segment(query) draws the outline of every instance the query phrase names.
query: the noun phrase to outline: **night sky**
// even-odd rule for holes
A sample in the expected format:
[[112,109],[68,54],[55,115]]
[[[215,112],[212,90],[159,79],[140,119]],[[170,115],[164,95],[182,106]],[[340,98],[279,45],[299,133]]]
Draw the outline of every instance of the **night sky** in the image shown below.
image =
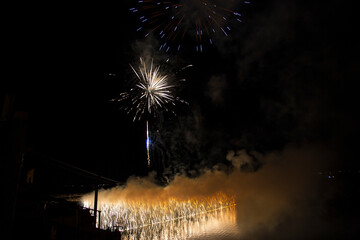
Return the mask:
[[248,5],[241,5],[242,23],[233,24],[230,36],[217,36],[213,46],[205,46],[203,53],[196,52],[193,41],[185,41],[182,51],[166,54],[158,50],[158,40],[156,36],[145,37],[135,29],[139,26],[138,16],[128,10],[136,5],[136,1],[127,0],[110,3],[88,3],[81,6],[58,4],[32,6],[16,6],[16,13],[9,18],[9,46],[2,46],[9,52],[10,74],[5,79],[5,86],[1,97],[10,92],[16,95],[16,108],[29,112],[27,144],[33,150],[96,173],[123,181],[130,175],[142,175],[147,174],[145,142],[145,119],[135,122],[110,100],[126,89],[128,81],[134,76],[128,63],[135,64],[142,55],[150,56],[165,69],[179,69],[189,64],[194,65],[179,74],[187,79],[177,90],[177,95],[188,102],[189,106],[179,104],[176,108],[177,116],[161,113],[150,119],[154,139],[153,162],[163,162],[177,171],[203,168],[226,162],[227,151],[246,149],[249,153],[254,152],[264,153],[275,150],[281,150],[288,144],[304,144],[321,143],[335,151],[339,157],[329,165],[339,169],[360,169],[357,153],[359,128],[356,114],[358,110],[358,93],[357,82],[360,76],[359,43],[356,10],[352,1],[307,1],[263,0],[253,1]]

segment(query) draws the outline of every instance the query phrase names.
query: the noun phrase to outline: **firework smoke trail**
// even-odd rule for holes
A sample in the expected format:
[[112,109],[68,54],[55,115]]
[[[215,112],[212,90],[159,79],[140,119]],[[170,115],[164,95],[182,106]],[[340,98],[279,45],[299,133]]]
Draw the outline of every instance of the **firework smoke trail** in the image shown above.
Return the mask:
[[[186,34],[192,36],[196,43],[195,50],[202,53],[204,44],[213,44],[213,37],[218,31],[228,37],[231,30],[231,25],[235,22],[242,22],[240,13],[227,8],[226,5],[231,5],[231,8],[240,3],[232,0],[223,1],[211,0],[206,1],[200,0],[170,0],[166,1],[152,0],[145,1],[138,1],[138,7],[129,8],[132,13],[141,13],[139,19],[141,25],[135,30],[141,31],[146,29],[145,37],[149,36],[153,32],[160,37],[162,43],[159,49],[167,52],[173,48],[180,52],[182,42]],[[240,1],[245,4],[250,4],[250,1]]]

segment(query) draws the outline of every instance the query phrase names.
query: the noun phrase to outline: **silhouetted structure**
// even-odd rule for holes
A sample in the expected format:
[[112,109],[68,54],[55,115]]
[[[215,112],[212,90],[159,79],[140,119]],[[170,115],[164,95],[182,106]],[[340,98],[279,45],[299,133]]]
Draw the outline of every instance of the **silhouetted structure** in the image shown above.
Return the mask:
[[69,201],[68,195],[74,196],[93,191],[97,192],[99,186],[104,188],[114,186],[119,183],[117,181],[107,178],[33,151],[29,149],[26,140],[28,120],[28,111],[16,104],[16,94],[7,93],[1,96],[0,113],[0,157],[3,164],[2,168],[3,200],[3,214],[1,226],[5,229],[1,233],[9,239],[25,239],[29,238],[44,239],[64,239],[68,240],[75,239],[120,239],[120,232],[114,232],[97,228],[95,219],[100,216],[96,210],[83,208],[77,201]]

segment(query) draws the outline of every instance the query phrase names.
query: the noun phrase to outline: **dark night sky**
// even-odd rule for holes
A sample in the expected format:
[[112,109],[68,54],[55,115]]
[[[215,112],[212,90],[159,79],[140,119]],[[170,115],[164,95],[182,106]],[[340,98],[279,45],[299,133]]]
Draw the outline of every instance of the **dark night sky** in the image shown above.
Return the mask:
[[[160,130],[159,143],[175,164],[191,164],[195,166],[207,166],[224,161],[228,150],[237,149],[264,152],[282,148],[289,143],[301,143],[324,142],[337,149],[340,157],[337,166],[350,168],[359,167],[357,154],[358,120],[356,116],[358,92],[355,84],[359,78],[360,65],[358,60],[359,38],[356,34],[357,28],[354,1],[329,1],[325,3],[313,1],[258,0],[243,8],[243,23],[234,26],[230,38],[222,37],[215,42],[215,46],[200,53],[184,50],[177,54],[169,54],[170,63],[179,68],[188,64],[195,65],[184,74],[187,80],[181,87],[179,94],[190,103],[189,107],[179,106],[177,117],[165,115],[161,120],[156,121]],[[29,111],[28,145],[35,150],[92,171],[123,180],[131,174],[143,174],[146,170],[145,135],[145,121],[134,122],[108,100],[117,96],[124,87],[125,80],[132,76],[129,64],[137,61],[141,54],[149,51],[156,38],[148,39],[136,33],[136,17],[127,10],[135,4],[130,1],[119,1],[111,4],[74,6],[70,5],[18,6],[15,14],[7,20],[13,24],[8,35],[9,45],[2,46],[9,52],[10,74],[6,79],[5,92],[13,92],[17,97],[17,108]],[[154,56],[168,57],[155,50]]]

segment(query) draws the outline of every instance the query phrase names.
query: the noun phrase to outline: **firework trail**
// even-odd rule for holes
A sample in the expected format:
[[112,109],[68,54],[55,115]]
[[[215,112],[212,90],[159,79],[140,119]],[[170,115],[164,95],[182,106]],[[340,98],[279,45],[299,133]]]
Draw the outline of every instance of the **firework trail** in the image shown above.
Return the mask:
[[[228,37],[231,30],[231,25],[235,22],[242,22],[240,13],[227,8],[225,5],[229,5],[233,6],[237,4],[234,0],[221,1],[213,0],[204,1],[202,0],[169,0],[165,1],[155,0],[138,1],[138,7],[129,8],[132,13],[140,13],[140,26],[135,30],[139,31],[146,30],[145,37],[153,32],[160,37],[162,43],[159,49],[167,52],[172,48],[180,51],[182,42],[186,34],[192,36],[196,43],[195,50],[202,53],[204,44],[213,44],[213,36],[218,32]],[[249,5],[250,1],[240,1]]]
[[147,135],[146,144],[147,153],[148,167],[150,167],[150,147],[149,149],[150,145],[149,130],[148,125],[148,121],[146,121],[146,131]]
[[[163,109],[166,111],[170,111],[175,115],[176,115],[174,111],[170,110],[170,106],[175,106],[176,102],[187,103],[187,102],[175,96],[174,89],[177,85],[171,82],[171,78],[164,74],[160,73],[160,66],[153,67],[153,59],[151,62],[149,67],[144,60],[140,57],[140,64],[137,71],[131,64],[130,66],[136,76],[136,81],[133,87],[127,92],[120,93],[119,97],[113,99],[110,101],[122,102],[126,103],[119,108],[125,110],[127,114],[134,113],[133,121],[138,120],[145,114],[156,116],[156,113]],[[146,143],[148,167],[150,167],[150,147],[149,124],[148,119],[146,122]],[[182,70],[193,65],[189,65],[181,69]],[[183,81],[184,79],[179,80]]]

